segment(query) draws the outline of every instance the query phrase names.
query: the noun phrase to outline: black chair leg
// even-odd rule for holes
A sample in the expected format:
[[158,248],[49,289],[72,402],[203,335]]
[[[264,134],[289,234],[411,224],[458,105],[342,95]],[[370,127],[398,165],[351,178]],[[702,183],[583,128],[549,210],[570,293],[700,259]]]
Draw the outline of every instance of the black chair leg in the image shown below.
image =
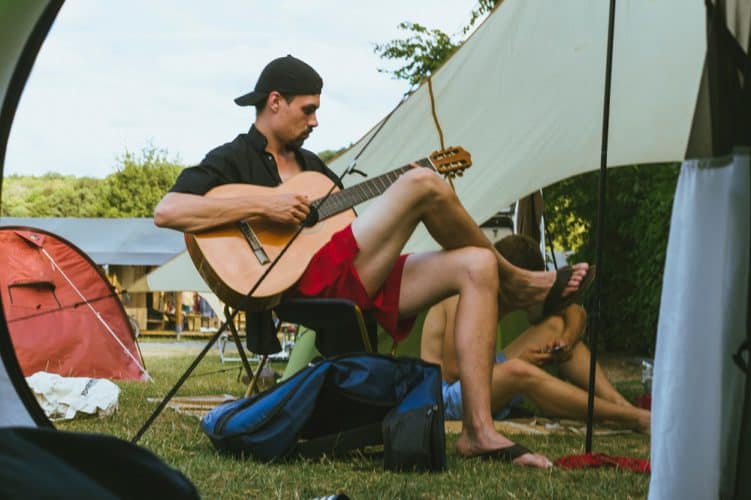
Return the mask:
[[234,321],[229,318],[233,317],[228,306],[225,306],[224,312],[226,320],[240,357],[241,359],[242,365],[246,373],[251,381],[253,378],[253,372],[244,350],[241,340],[237,331]]
[[254,394],[257,388],[258,383],[258,379],[265,365],[269,355],[263,355],[261,360],[256,371],[255,375],[251,375],[250,383],[248,385],[245,395],[246,398]]

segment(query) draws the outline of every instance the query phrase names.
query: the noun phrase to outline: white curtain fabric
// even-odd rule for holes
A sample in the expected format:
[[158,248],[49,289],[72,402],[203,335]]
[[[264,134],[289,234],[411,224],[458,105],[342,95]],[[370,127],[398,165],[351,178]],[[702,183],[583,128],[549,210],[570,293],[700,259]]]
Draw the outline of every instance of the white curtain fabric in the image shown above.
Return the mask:
[[743,405],[745,377],[730,358],[746,336],[749,268],[749,151],[742,151],[731,157],[709,160],[684,161],[676,190],[669,238],[658,328],[654,376],[651,450],[652,470],[649,494],[650,499],[702,499],[727,498],[734,484],[738,436]]
[[[36,425],[28,411],[18,395],[1,358],[0,361],[0,427],[15,426],[24,426],[35,427]],[[25,383],[22,378],[20,383]]]

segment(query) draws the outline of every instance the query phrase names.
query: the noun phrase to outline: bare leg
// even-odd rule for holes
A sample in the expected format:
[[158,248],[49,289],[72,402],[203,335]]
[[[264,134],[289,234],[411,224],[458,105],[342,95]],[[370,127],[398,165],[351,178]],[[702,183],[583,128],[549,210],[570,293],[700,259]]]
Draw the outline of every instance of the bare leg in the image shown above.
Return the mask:
[[[587,391],[589,384],[590,351],[583,344],[579,343],[573,348],[570,359],[560,365],[561,374],[575,385]],[[595,395],[600,398],[619,405],[628,406],[633,406],[630,402],[621,395],[610,382],[599,363],[596,363],[595,380]]]
[[536,351],[551,345],[556,340],[560,339],[562,333],[564,328],[564,323],[562,318],[558,316],[553,316],[540,323],[529,327],[518,337],[511,342],[508,346],[504,347],[503,352],[507,359],[518,358],[529,351]]
[[[443,241],[451,250],[409,256],[405,265],[399,303],[399,309],[402,316],[410,315],[451,295],[460,294],[455,319],[455,332],[460,378],[467,389],[464,394],[465,414],[463,430],[457,446],[461,454],[471,456],[509,446],[513,443],[495,431],[490,411],[490,385],[497,318],[498,294],[498,261],[488,247],[476,247]],[[424,182],[425,174],[416,170],[405,175],[359,217],[352,223],[352,230],[360,250],[354,263],[365,289],[372,295],[381,287],[408,238],[418,223],[425,220],[425,213],[441,207],[444,194],[435,187],[444,183],[430,172],[427,189]],[[545,457],[529,453],[517,458],[517,463],[547,468],[551,464]],[[449,238],[444,230],[437,238]],[[476,232],[481,233],[473,222]]]
[[[552,344],[556,340],[561,338],[565,324],[562,318],[558,316],[552,316],[541,323],[530,327],[521,335],[504,348],[503,352],[508,359],[518,358],[527,352],[541,349]],[[561,375],[578,387],[588,391],[589,383],[589,373],[590,353],[586,346],[579,342],[572,347],[571,358],[559,364]],[[595,395],[610,402],[621,405],[632,406],[612,385],[598,362],[596,366],[595,389]]]
[[[459,297],[454,320],[454,335],[464,406],[463,430],[457,445],[460,454],[470,456],[510,446],[514,444],[496,432],[492,420],[490,408],[490,387],[497,318],[497,293],[498,281],[497,264],[493,254],[486,249],[473,247],[467,247],[457,250],[411,255],[405,265],[400,294],[400,312],[404,315],[410,315],[443,297],[458,293]],[[545,457],[530,453],[521,456],[515,461],[520,464],[545,467],[550,463]]]
[[[547,414],[561,417],[586,419],[588,403],[586,391],[555,378],[534,365],[518,359],[494,365],[492,388],[492,407],[494,412],[505,406],[517,394],[521,393],[528,397]],[[649,434],[650,418],[650,411],[617,404],[595,396],[594,409],[595,419],[615,422]]]
[[[504,304],[516,308],[541,303],[555,280],[555,272],[531,272],[513,266],[497,252],[463,207],[450,187],[437,175],[428,169],[416,168],[401,177],[369,206],[352,224],[352,230],[361,249],[355,263],[364,283],[371,283],[376,287],[368,292],[374,292],[384,280],[390,269],[389,263],[393,263],[410,237],[418,223],[423,222],[429,232],[441,247],[450,250],[470,245],[489,249],[495,254],[500,272],[500,295]],[[564,293],[574,292],[586,274],[588,266],[582,263],[572,276]]]

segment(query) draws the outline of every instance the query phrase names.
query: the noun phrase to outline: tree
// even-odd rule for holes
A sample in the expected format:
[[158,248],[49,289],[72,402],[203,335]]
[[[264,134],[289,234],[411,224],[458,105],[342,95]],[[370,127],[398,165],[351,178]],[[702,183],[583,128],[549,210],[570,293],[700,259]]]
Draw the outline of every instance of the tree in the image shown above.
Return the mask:
[[105,179],[102,191],[102,205],[99,216],[106,217],[152,217],[154,209],[163,196],[172,186],[183,167],[176,160],[168,161],[166,151],[157,149],[152,146],[144,149],[137,155],[127,152],[118,159],[119,166],[116,172],[110,175]]
[[350,148],[353,145],[350,143],[351,145],[340,148],[336,150],[325,150],[317,153],[317,155],[323,162],[327,164],[331,162],[331,161],[339,156]]
[[[600,337],[605,348],[612,350],[653,354],[667,242],[674,192],[679,170],[677,164],[666,165],[635,165],[608,170],[608,180],[603,262],[599,263],[598,272],[602,277],[600,323],[603,333]],[[557,248],[574,250],[570,260],[592,262],[595,256],[595,239],[599,172],[590,172],[552,185],[544,189],[546,228],[547,234]]]
[[167,160],[167,152],[151,146],[143,149],[139,155],[127,152],[117,159],[117,171],[103,179],[84,177],[66,176],[56,173],[49,173],[42,176],[10,176],[4,180],[1,215],[16,217],[152,217],[155,206],[174,183],[183,166],[176,160]]
[[49,191],[47,196],[43,198],[35,198],[33,202],[35,216],[60,217],[93,217],[101,211],[102,192],[103,180],[86,177],[80,178],[70,177],[57,188]]
[[103,181],[89,177],[77,178],[73,176],[65,176],[55,173],[49,173],[42,176],[11,176],[6,179],[3,186],[3,196],[2,215],[14,217],[93,217],[100,211],[101,187]]
[[384,44],[375,46],[375,50],[381,58],[388,59],[405,60],[404,66],[392,71],[379,68],[379,72],[391,72],[396,79],[407,80],[413,88],[417,87],[422,81],[434,72],[453,52],[459,45],[452,41],[450,36],[438,29],[430,30],[417,23],[403,22],[398,25],[399,29],[412,34],[406,38],[398,40],[393,40]]
[[[429,29],[418,23],[405,21],[398,25],[399,29],[410,34],[405,38],[392,40],[383,44],[376,44],[374,50],[382,59],[403,60],[403,65],[395,70],[379,69],[380,72],[391,73],[395,78],[408,81],[412,89],[416,88],[442,64],[446,61],[457,48],[461,45],[462,41],[454,41],[451,36],[438,29]],[[492,11],[496,4],[500,4],[502,0],[479,0],[478,5],[471,13],[469,22],[461,31],[462,35],[467,35],[471,29],[484,15]]]

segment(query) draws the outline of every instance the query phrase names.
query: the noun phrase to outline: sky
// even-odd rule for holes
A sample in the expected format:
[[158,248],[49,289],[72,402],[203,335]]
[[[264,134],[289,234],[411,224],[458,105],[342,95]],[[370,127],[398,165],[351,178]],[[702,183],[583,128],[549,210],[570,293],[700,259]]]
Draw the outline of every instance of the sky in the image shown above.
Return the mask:
[[135,154],[150,146],[166,151],[168,157],[187,165],[199,162],[206,152],[248,130],[254,118],[254,109],[236,106],[232,99],[251,90],[266,62],[290,53],[315,67],[324,80],[318,126],[304,146],[316,152],[346,146],[360,138],[398,103],[409,85],[377,69],[398,67],[374,54],[374,44],[405,36],[396,26],[406,20],[442,30],[458,38],[478,0],[389,0],[345,2],[341,0],[213,1],[69,0],[62,8],[40,52],[22,96],[11,131],[4,174],[39,175],[49,172],[102,178],[116,170],[119,158],[127,151]]

